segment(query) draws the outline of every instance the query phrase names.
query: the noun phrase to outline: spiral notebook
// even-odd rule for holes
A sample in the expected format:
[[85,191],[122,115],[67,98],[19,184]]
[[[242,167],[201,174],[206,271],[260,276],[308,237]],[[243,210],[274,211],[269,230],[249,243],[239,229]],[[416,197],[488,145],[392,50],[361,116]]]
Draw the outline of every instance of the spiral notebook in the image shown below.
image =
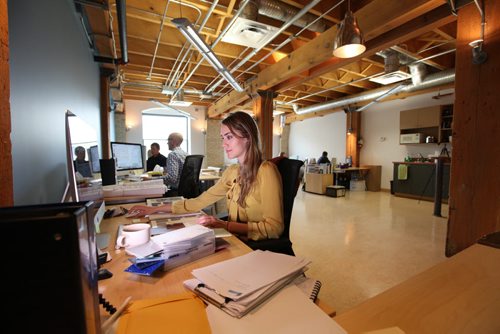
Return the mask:
[[310,298],[312,302],[315,302],[319,293],[320,289],[322,285],[321,281],[302,275],[295,279],[293,283],[304,293]]

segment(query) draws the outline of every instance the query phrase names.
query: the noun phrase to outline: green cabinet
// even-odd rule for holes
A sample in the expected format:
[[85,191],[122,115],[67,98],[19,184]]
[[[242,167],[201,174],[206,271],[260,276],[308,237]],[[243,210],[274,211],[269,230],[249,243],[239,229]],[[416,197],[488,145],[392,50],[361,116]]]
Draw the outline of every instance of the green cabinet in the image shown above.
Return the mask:
[[[393,193],[398,196],[428,200],[434,200],[436,176],[436,165],[433,163],[403,163],[395,162],[393,172]],[[447,199],[449,195],[450,164],[446,162],[443,166],[443,184],[442,195],[443,201]],[[400,164],[406,164],[408,169],[406,180],[400,180],[398,177],[398,169]]]

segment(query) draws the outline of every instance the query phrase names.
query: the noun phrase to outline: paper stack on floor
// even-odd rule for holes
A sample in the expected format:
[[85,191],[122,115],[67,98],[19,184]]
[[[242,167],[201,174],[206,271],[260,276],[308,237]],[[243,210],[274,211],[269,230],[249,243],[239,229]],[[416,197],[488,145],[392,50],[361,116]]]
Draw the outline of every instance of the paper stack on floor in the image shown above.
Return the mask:
[[258,250],[242,256],[194,270],[192,273],[195,279],[185,281],[184,285],[208,302],[213,304],[232,316],[240,318],[246,314],[303,273],[310,261],[297,257],[265,251]]

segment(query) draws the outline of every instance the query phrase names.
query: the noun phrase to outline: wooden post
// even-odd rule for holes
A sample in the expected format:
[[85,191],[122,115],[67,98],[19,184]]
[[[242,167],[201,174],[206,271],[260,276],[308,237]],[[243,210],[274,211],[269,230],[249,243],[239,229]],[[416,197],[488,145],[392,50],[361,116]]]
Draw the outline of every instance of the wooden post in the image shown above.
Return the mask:
[[9,44],[8,23],[7,0],[0,0],[0,176],[0,206],[13,206],[13,198],[12,145],[10,138],[11,134],[10,90],[9,59]]
[[[351,155],[352,163],[352,167],[359,167],[359,151],[358,142],[360,135],[361,112],[351,111],[346,112],[346,157]],[[353,129],[350,134],[347,133],[349,129]]]
[[260,133],[263,153],[263,159],[267,160],[272,158],[272,147],[273,125],[273,98],[277,96],[275,92],[269,91],[258,91],[258,97],[253,100],[253,110],[256,117]]
[[110,77],[113,73],[113,71],[105,68],[101,68],[100,73],[100,107],[101,105],[100,111],[101,135],[102,155],[103,159],[111,159],[110,142],[110,119],[109,115],[110,111],[110,97],[109,99],[110,91]]
[[481,17],[474,2],[458,10],[456,54],[455,100],[452,133],[453,142],[450,184],[449,215],[446,249],[446,255],[450,256],[472,245],[483,235],[500,230],[500,178],[498,174],[500,169],[500,135],[498,130],[500,126],[500,98],[498,81],[500,64],[500,4],[499,0],[484,0],[486,19],[483,49],[489,57],[485,63],[477,65],[472,62],[472,50],[469,43],[480,38]]

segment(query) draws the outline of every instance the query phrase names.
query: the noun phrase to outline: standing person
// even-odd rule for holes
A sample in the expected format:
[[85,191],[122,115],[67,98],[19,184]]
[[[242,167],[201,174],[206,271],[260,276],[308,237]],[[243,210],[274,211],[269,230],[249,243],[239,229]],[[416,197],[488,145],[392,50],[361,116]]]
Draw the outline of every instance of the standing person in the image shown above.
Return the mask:
[[323,151],[322,156],[317,160],[317,164],[330,164],[330,159],[328,157],[328,153],[325,151]]
[[93,177],[91,170],[90,164],[86,159],[85,161],[86,156],[86,152],[85,148],[81,146],[77,146],[74,151],[76,158],[74,161],[74,165],[75,171],[79,173],[81,176],[86,177]]
[[171,190],[177,191],[183,166],[187,153],[180,148],[183,141],[183,136],[179,133],[171,133],[168,138],[168,147],[171,152],[168,155],[166,161],[166,169],[165,184],[170,187]]
[[160,152],[160,146],[158,143],[155,142],[150,145],[151,154],[151,157],[148,158],[147,163],[147,170],[145,171],[153,171],[155,166],[158,165],[162,167],[165,167],[167,162],[167,158],[163,155]]
[[220,220],[213,216],[204,216],[198,219],[200,224],[213,228],[223,228],[245,240],[277,239],[283,233],[284,225],[281,177],[276,166],[271,161],[263,161],[260,145],[258,128],[251,116],[243,112],[237,112],[230,115],[222,121],[220,133],[223,141],[223,147],[229,159],[237,159],[238,163],[227,168],[218,182],[213,186],[196,198],[183,200],[157,207],[135,206],[130,209],[128,217],[137,217],[159,212],[185,213],[198,211],[222,198],[226,198],[229,216],[227,221]]

